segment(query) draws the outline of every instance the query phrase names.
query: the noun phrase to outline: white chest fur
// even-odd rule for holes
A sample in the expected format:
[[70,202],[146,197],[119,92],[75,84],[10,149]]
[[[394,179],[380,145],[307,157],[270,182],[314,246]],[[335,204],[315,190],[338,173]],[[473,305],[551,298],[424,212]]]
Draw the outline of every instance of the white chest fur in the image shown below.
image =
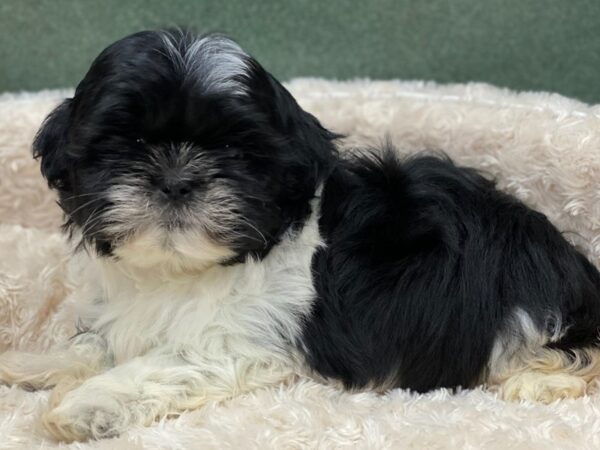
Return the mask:
[[233,345],[238,352],[284,353],[299,335],[302,318],[309,312],[315,296],[311,273],[311,260],[315,250],[321,245],[317,214],[313,213],[301,231],[287,234],[262,261],[251,260],[231,266],[214,265],[198,273],[170,276],[147,270],[133,272],[118,262],[88,256],[84,270],[87,288],[80,303],[80,316],[85,326],[105,337],[109,349],[117,362],[125,361],[157,347],[167,347],[174,351],[192,350],[211,353],[230,350]]

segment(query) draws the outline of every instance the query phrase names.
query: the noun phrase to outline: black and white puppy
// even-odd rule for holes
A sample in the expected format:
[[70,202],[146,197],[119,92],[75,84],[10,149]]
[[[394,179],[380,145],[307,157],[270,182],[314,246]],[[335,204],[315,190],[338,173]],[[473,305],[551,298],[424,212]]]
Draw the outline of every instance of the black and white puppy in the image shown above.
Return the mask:
[[582,395],[598,370],[596,347],[600,322],[600,275],[543,216],[504,194],[473,170],[456,167],[448,159],[426,156],[399,159],[390,148],[343,158],[335,151],[335,136],[299,107],[288,91],[233,41],[218,35],[197,36],[179,31],[151,31],[134,34],[111,45],[98,56],[72,98],[65,100],[44,122],[33,149],[50,186],[57,190],[66,218],[65,226],[77,248],[73,259],[82,281],[78,293],[80,334],[45,356],[11,352],[0,356],[0,380],[40,388],[57,386],[44,422],[56,437],[67,441],[114,436],[133,424],[149,424],[159,417],[283,380],[297,372],[340,381],[347,389],[403,387],[422,392],[440,387],[470,387],[480,384],[498,385],[504,398],[526,398],[548,401],[561,397]]

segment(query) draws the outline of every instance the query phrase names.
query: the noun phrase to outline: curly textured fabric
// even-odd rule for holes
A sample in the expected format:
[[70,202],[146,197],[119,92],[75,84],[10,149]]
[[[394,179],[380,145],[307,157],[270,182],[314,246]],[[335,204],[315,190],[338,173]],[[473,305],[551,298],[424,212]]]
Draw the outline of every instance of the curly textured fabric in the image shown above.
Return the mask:
[[[591,107],[553,94],[515,93],[480,84],[441,86],[417,82],[335,82],[302,78],[287,84],[302,106],[317,116],[329,128],[347,136],[342,143],[345,147],[381,142],[386,136],[406,154],[422,150],[443,150],[460,164],[476,167],[498,180],[499,186],[547,215],[596,265],[600,264],[600,106]],[[60,446],[83,449],[200,448],[488,448],[493,449],[600,448],[600,394],[546,405],[502,402],[493,393],[478,389],[452,395],[444,389],[419,396],[398,389],[383,395],[372,393],[349,393],[300,377],[275,388],[262,390],[143,428],[137,428],[113,440]],[[72,306],[66,299],[73,283],[65,242],[58,230],[61,220],[60,211],[30,155],[30,143],[44,116],[70,91],[48,91],[31,94],[0,95],[0,288],[0,352],[10,348],[41,351],[74,333]],[[59,448],[36,424],[47,399],[47,394],[0,386],[0,449]]]

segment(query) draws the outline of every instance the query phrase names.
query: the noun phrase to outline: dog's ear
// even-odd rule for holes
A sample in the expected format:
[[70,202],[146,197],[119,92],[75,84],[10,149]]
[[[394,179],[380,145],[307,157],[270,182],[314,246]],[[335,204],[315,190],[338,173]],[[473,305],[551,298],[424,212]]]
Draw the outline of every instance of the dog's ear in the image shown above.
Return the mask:
[[47,180],[50,187],[62,190],[68,188],[68,168],[69,164],[66,149],[68,142],[67,131],[69,127],[70,119],[71,99],[67,99],[52,111],[44,121],[35,138],[33,144],[33,155],[35,159],[41,158],[41,170],[42,174]]
[[303,198],[313,195],[315,187],[330,173],[336,152],[334,141],[342,136],[328,130],[311,114],[301,108],[288,90],[276,79],[263,69],[258,69],[259,75],[258,79],[262,80],[256,93],[257,100],[270,117],[271,121],[280,133],[287,138],[281,143],[289,148],[286,154],[287,163],[286,170],[288,191],[286,195],[292,198],[296,196]]

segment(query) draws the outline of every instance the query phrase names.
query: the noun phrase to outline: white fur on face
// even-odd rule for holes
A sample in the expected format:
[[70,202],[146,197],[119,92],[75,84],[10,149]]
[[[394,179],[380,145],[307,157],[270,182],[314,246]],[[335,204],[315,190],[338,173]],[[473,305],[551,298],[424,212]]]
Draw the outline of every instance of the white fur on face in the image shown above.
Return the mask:
[[[162,266],[166,271],[189,270],[198,271],[234,256],[234,252],[229,247],[235,239],[248,237],[240,235],[241,223],[258,235],[254,239],[264,239],[260,232],[239,213],[239,199],[230,183],[224,179],[213,180],[190,200],[186,205],[175,207],[157,199],[153,187],[137,176],[115,178],[107,194],[111,206],[97,214],[93,211],[87,221],[75,230],[77,235],[98,234],[115,238],[113,249],[115,255],[134,267],[145,268]],[[177,176],[183,180],[190,177],[195,170],[201,169],[208,179],[215,164],[199,150],[192,151],[191,144],[184,143],[175,148],[161,149],[149,147],[150,162],[146,169],[149,174],[167,169],[177,171]]]
[[[203,199],[193,200],[185,210],[165,212],[149,198],[144,190],[132,185],[123,185],[111,189],[109,196],[113,205],[105,214],[109,224],[102,229],[109,235],[126,235],[114,248],[114,254],[135,267],[144,268],[161,265],[166,269],[204,269],[209,265],[223,261],[234,256],[233,250],[217,238],[235,238],[237,232],[232,231],[237,221],[245,220],[236,213],[236,199],[226,185],[216,185],[208,189]],[[167,222],[172,219],[182,222],[181,226],[172,227]]]
[[126,264],[133,268],[146,270],[154,268],[164,273],[173,273],[191,271],[201,271],[218,262],[226,260],[236,255],[232,250],[211,240],[206,233],[201,230],[188,230],[184,231],[168,230],[152,227],[134,235],[114,249],[114,255]]
[[[115,250],[120,259],[92,258],[89,263],[96,268],[88,273],[101,273],[100,280],[88,280],[96,284],[104,300],[91,328],[107,337],[108,347],[119,361],[130,359],[157,345],[165,345],[171,348],[190,348],[205,355],[216,347],[222,352],[223,339],[227,340],[228,352],[237,352],[232,346],[239,345],[241,354],[262,353],[260,359],[269,358],[275,350],[282,351],[299,336],[301,319],[308,314],[315,296],[310,266],[313,253],[320,244],[317,213],[313,214],[299,235],[289,234],[261,261],[249,259],[244,263],[231,266],[209,265],[208,261],[229,256],[226,250],[202,239],[202,234],[164,234],[160,231],[148,231]],[[180,271],[163,270],[167,256],[186,262]],[[157,245],[166,235],[168,240],[168,250]],[[97,295],[88,302],[97,303]]]

